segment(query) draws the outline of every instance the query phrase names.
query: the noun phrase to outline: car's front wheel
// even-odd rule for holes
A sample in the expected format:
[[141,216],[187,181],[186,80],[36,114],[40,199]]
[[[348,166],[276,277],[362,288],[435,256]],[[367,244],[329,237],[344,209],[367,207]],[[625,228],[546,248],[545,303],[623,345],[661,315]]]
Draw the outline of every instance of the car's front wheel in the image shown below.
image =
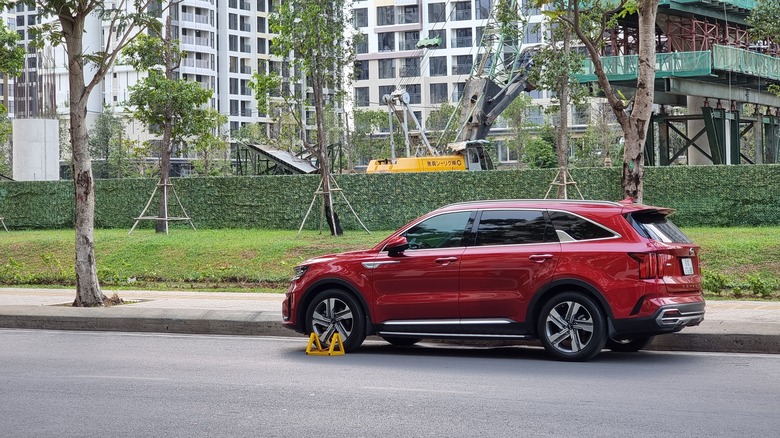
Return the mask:
[[553,297],[542,307],[537,327],[540,340],[546,351],[557,359],[569,361],[586,361],[596,356],[603,348],[607,339],[606,330],[606,319],[600,307],[592,299],[585,295],[573,292],[559,294]]
[[642,337],[627,339],[609,339],[606,343],[605,347],[615,352],[637,352],[647,347],[653,341],[653,336],[648,336],[646,337]]
[[334,334],[338,331],[345,351],[353,351],[361,345],[365,338],[365,317],[361,306],[353,296],[341,289],[328,289],[316,295],[308,307],[306,314],[306,325],[309,333],[315,333],[324,349],[328,347]]

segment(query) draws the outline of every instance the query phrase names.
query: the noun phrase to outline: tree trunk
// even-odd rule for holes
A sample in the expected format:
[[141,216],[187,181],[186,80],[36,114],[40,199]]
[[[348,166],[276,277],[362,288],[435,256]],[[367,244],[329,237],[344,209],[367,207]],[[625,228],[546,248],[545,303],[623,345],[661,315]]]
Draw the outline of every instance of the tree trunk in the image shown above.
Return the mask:
[[659,0],[637,0],[637,11],[639,26],[638,33],[638,73],[636,93],[630,115],[626,113],[627,107],[618,97],[611,86],[604,71],[597,45],[587,37],[579,26],[578,18],[574,21],[576,34],[586,45],[600,85],[623,131],[624,147],[621,184],[624,198],[632,198],[641,204],[643,196],[644,148],[651,116],[654,96],[655,62],[655,22]]
[[[168,229],[168,202],[170,178],[169,179],[172,147],[173,115],[173,109],[169,107],[166,110],[166,117],[163,126],[163,134],[161,148],[160,175],[159,187],[160,193],[160,200],[156,230],[157,233],[167,233]],[[165,74],[168,81],[174,80],[174,69],[171,46],[172,42],[172,28],[171,15],[169,14],[166,21],[166,26],[164,44],[164,50]]]
[[[567,181],[566,176],[568,173],[568,155],[569,151],[568,140],[568,110],[570,97],[569,80],[568,75],[562,75],[559,79],[558,88],[559,108],[560,120],[556,130],[556,152],[558,168],[560,175],[562,181]],[[564,57],[568,57],[570,50],[570,32],[568,28],[564,26],[563,31],[563,42],[562,51]],[[557,196],[560,199],[568,198],[567,185],[558,185]]]
[[87,104],[88,96],[81,56],[82,52],[83,20],[72,20],[60,19],[68,53],[69,86],[70,100],[70,133],[72,144],[72,166],[74,182],[75,202],[75,267],[77,295],[73,305],[82,307],[101,306],[106,298],[100,288],[94,251],[94,217],[95,199],[94,182],[88,141],[87,116]]
[[313,78],[312,83],[312,88],[314,100],[317,134],[317,147],[320,173],[322,184],[324,210],[331,235],[335,236],[339,236],[343,234],[339,219],[335,212],[333,204],[333,198],[331,188],[331,178],[329,158],[324,122],[324,106],[323,85],[317,78]]
[[641,0],[637,2],[639,22],[638,76],[636,93],[629,123],[624,142],[624,153],[622,175],[622,185],[625,197],[633,198],[637,202],[641,203],[643,199],[644,149],[653,108],[656,52],[655,39],[655,24],[659,0]]

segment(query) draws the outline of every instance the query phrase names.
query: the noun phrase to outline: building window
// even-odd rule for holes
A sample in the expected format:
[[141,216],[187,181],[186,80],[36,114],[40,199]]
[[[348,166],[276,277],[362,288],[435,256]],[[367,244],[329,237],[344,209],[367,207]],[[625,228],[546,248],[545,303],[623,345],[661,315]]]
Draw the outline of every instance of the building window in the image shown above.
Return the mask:
[[238,37],[235,35],[230,35],[229,38],[229,50],[232,51],[238,51]]
[[400,76],[403,77],[416,77],[420,76],[420,58],[405,58],[405,63]]
[[380,101],[384,101],[384,96],[392,94],[395,90],[395,86],[393,85],[389,85],[391,86],[379,86],[379,93]]
[[234,94],[235,95],[239,94],[239,82],[237,78],[230,78],[229,82],[230,88],[230,94]]
[[233,13],[229,14],[229,29],[233,30],[237,30],[238,28],[238,18],[237,14],[231,14]]
[[472,55],[459,55],[454,57],[453,61],[452,72],[453,75],[462,75],[470,73],[473,65],[473,60]]
[[444,76],[448,75],[447,70],[447,58],[443,56],[438,57],[430,57],[429,60],[430,72],[430,76]]
[[367,8],[358,8],[353,10],[353,23],[356,28],[363,27],[368,27],[368,12]]
[[395,32],[388,32],[384,33],[378,33],[378,51],[381,52],[395,51]]
[[415,50],[417,42],[419,42],[419,31],[412,31],[410,32],[404,32],[404,39],[401,43],[401,50]]
[[428,23],[437,23],[446,21],[446,3],[429,3],[428,6]]
[[395,68],[395,59],[381,59],[378,64],[379,68],[379,72],[378,74],[380,79],[388,79],[396,77]]
[[465,86],[465,82],[454,83],[455,86],[452,97],[452,102],[455,103],[459,102],[463,94]]
[[475,0],[476,12],[476,19],[485,19],[489,18],[492,0]]
[[395,24],[394,7],[392,6],[377,7],[377,26],[391,25]]
[[430,30],[428,34],[428,38],[431,39],[438,38],[440,41],[438,48],[439,49],[447,48],[447,44],[446,31],[445,29],[439,29],[437,30]]
[[406,91],[410,97],[410,104],[421,104],[421,88],[420,84],[414,84],[412,85],[406,85]]
[[369,49],[368,48],[368,35],[364,34],[361,34],[357,39],[357,44],[356,42],[355,49],[357,54],[363,54],[368,53]]
[[354,64],[355,80],[366,80],[370,79],[369,74],[369,61],[356,61]]
[[354,89],[355,97],[355,106],[360,107],[366,107],[370,105],[369,98],[369,87],[358,87]]
[[469,1],[467,2],[458,2],[454,3],[455,15],[455,21],[472,20],[471,7],[471,2]]
[[266,27],[267,21],[265,17],[257,17],[257,32],[260,33],[264,33],[268,32]]
[[419,23],[419,9],[417,5],[409,5],[403,7],[402,12],[399,17],[399,24],[410,24]]
[[448,83],[441,83],[439,84],[430,84],[430,102],[438,104],[447,102],[449,97],[448,90]]
[[458,29],[454,29],[454,34],[455,38],[453,43],[453,47],[456,48],[473,47],[472,36],[472,28],[460,28]]
[[516,162],[518,156],[516,147],[509,147],[504,141],[499,140],[495,141],[495,145],[497,153],[497,157],[499,162]]

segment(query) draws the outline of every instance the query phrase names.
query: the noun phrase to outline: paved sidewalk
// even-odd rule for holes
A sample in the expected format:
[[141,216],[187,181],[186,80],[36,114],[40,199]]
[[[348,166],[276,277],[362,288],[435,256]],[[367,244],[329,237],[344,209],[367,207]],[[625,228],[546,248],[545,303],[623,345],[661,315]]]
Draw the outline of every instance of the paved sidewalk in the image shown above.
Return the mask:
[[[74,308],[70,306],[75,296],[73,289],[40,289],[0,288],[0,328],[24,328],[221,334],[240,335],[301,336],[281,326],[281,310],[282,294],[145,291],[118,291],[118,295],[130,304],[104,308]],[[708,301],[705,320],[700,326],[687,328],[678,333],[656,337],[650,348],[660,350],[780,353],[780,302],[734,301]],[[108,290],[104,294],[110,296],[115,292]]]

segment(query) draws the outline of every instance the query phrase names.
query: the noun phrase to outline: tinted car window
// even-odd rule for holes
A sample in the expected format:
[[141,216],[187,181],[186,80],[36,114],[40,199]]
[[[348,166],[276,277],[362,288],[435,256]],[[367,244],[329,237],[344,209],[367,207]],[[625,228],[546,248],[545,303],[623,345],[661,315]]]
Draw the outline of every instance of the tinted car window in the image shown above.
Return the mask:
[[409,245],[409,249],[442,248],[463,246],[463,237],[472,212],[459,212],[442,214],[425,220],[409,229],[403,234],[407,239]]
[[600,239],[615,237],[614,233],[590,221],[575,215],[563,212],[550,212],[550,217],[560,241],[572,241]]
[[489,210],[482,213],[477,231],[476,246],[542,243],[552,239],[552,234],[542,211],[509,210]]
[[636,230],[644,236],[661,242],[670,243],[693,243],[679,228],[668,219],[665,214],[655,211],[644,211],[634,213],[630,215],[630,221]]

